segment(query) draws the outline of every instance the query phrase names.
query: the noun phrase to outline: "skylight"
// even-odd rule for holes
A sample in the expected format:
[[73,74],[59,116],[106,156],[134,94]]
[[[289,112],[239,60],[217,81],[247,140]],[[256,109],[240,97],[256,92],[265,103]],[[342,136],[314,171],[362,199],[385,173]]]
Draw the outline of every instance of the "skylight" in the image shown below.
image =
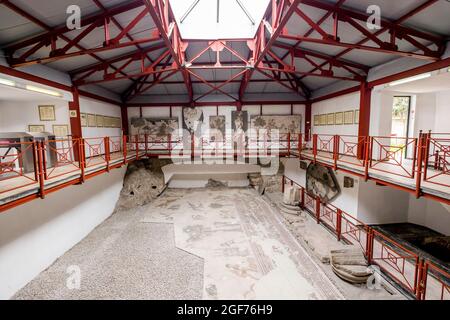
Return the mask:
[[170,0],[171,5],[175,16],[183,39],[205,39],[209,40],[220,39],[249,39],[254,37],[266,10],[269,4],[270,0]]

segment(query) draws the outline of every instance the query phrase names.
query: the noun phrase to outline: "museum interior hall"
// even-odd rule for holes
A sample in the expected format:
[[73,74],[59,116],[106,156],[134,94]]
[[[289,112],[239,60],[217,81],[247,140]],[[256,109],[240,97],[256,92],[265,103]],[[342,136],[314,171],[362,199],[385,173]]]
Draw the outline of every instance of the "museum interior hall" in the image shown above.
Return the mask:
[[450,300],[450,0],[435,0],[0,0],[0,300]]

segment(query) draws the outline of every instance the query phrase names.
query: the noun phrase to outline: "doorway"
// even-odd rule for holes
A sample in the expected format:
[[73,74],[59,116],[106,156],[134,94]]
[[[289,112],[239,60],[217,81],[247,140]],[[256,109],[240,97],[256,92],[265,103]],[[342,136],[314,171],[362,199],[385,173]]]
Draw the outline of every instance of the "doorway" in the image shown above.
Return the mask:
[[408,151],[411,149],[409,144],[411,112],[411,96],[394,96],[393,102],[392,115],[391,140],[391,145],[394,147],[401,147],[405,146],[405,150],[403,152],[403,156],[409,157],[410,155]]

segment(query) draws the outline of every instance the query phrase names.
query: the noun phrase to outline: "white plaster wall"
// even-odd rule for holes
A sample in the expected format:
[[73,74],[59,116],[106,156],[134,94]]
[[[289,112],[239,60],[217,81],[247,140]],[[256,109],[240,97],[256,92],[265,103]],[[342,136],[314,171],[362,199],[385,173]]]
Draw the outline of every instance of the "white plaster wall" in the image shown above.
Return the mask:
[[312,105],[312,134],[329,134],[333,135],[337,134],[342,135],[358,135],[358,124],[348,125],[336,125],[318,126],[314,126],[314,116],[317,115],[356,110],[360,109],[360,93],[354,93],[339,97],[318,102]]
[[436,201],[423,198],[416,199],[412,194],[409,199],[409,203],[408,222],[424,226],[439,232],[447,236],[450,236],[450,207]]
[[433,131],[439,133],[450,133],[450,89],[449,91],[439,92],[436,95],[436,105],[435,122]]
[[[53,125],[69,125],[69,131],[70,129],[70,124],[68,102],[61,99],[51,99],[45,99],[38,101],[0,101],[0,132],[24,132],[28,131],[28,125],[45,125],[46,132],[53,132]],[[56,121],[40,121],[38,107],[40,105],[55,105]]]
[[97,226],[112,214],[122,187],[125,168],[114,170],[108,174],[101,175],[91,179],[81,186],[72,186],[49,195],[43,200],[36,200],[5,212],[0,217],[0,299],[8,299],[71,248],[85,237]]
[[357,201],[357,218],[361,221],[367,224],[378,224],[403,223],[408,221],[408,215],[409,193],[389,187],[378,186],[375,182],[371,181],[365,182],[361,180],[359,188],[359,193]]

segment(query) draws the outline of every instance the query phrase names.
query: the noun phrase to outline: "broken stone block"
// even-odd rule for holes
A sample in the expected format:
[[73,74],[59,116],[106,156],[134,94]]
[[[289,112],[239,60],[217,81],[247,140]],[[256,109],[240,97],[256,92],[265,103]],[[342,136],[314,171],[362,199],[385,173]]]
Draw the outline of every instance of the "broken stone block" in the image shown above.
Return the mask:
[[330,260],[332,268],[336,275],[342,279],[353,284],[360,284],[367,283],[367,281],[372,274],[368,268],[368,264],[363,253],[361,249],[357,248],[355,249],[335,250],[330,252]]

